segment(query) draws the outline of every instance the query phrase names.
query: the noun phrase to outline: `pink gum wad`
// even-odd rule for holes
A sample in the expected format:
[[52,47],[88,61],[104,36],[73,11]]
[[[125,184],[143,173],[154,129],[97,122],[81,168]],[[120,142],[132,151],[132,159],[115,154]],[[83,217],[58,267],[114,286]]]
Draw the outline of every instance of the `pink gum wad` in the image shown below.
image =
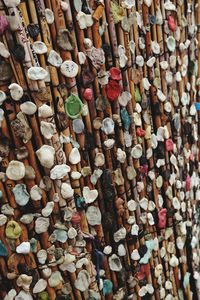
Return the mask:
[[158,213],[158,217],[159,219],[158,224],[158,228],[162,229],[166,227],[166,218],[167,210],[168,209],[165,208],[161,209]]

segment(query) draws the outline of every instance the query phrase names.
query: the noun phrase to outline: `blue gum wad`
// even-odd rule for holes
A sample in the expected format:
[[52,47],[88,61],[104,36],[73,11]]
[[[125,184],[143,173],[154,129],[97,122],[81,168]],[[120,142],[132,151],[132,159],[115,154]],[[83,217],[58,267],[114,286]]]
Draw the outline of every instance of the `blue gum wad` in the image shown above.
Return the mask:
[[103,295],[106,295],[111,293],[112,291],[113,285],[111,281],[107,279],[103,281]]
[[6,247],[2,242],[0,239],[0,256],[6,257],[7,255],[8,257],[8,251]]
[[148,250],[147,251],[144,256],[140,259],[139,263],[142,264],[147,264],[151,256],[151,254],[155,246],[155,244],[154,240],[149,240],[145,243],[146,245]]
[[127,130],[128,132],[131,123],[131,119],[130,116],[125,108],[121,109],[121,117],[125,130]]

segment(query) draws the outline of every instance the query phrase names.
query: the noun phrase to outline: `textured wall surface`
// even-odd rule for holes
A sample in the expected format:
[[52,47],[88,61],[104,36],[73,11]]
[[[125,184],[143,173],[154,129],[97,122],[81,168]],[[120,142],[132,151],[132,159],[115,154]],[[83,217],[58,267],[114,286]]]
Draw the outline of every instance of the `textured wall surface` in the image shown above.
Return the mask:
[[159,300],[200,299],[200,274],[199,225],[200,215],[199,114],[200,106],[199,97],[200,73],[199,66],[200,18],[200,0],[156,0],[69,0],[5,0],[0,3],[0,299],[9,300],[68,300],[112,300]]

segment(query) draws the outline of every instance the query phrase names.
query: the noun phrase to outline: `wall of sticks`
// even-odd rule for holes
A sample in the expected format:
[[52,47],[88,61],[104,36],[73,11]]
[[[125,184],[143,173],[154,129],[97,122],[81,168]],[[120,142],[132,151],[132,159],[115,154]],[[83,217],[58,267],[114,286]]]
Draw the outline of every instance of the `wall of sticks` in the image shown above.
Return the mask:
[[0,299],[9,300],[49,300],[92,300],[96,299],[115,300],[157,300],[200,299],[200,229],[199,225],[200,215],[199,113],[200,59],[199,53],[200,31],[200,0],[62,0],[5,0],[0,3]]

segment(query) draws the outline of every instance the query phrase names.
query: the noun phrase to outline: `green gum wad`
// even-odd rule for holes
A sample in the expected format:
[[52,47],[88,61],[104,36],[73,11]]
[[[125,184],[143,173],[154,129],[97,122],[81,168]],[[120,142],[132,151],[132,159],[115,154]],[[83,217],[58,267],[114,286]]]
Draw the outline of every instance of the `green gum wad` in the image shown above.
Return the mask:
[[116,2],[111,1],[110,4],[110,8],[113,18],[115,24],[119,23],[123,19],[125,15],[125,11],[124,11],[123,7],[119,6]]
[[73,119],[77,118],[81,115],[83,106],[83,104],[79,97],[73,94],[71,94],[67,99],[65,102],[65,110],[68,116]]
[[28,242],[30,242],[31,248],[31,252],[36,253],[37,253],[37,247],[38,241],[34,238],[33,238]]
[[7,224],[5,232],[7,238],[14,239],[16,239],[20,237],[22,230],[18,223],[14,221],[9,221]]
[[137,102],[141,102],[141,98],[140,91],[138,87],[136,87],[135,94],[135,101]]
[[49,300],[49,296],[47,292],[45,291],[42,292],[37,295],[39,296],[38,299],[41,300]]

